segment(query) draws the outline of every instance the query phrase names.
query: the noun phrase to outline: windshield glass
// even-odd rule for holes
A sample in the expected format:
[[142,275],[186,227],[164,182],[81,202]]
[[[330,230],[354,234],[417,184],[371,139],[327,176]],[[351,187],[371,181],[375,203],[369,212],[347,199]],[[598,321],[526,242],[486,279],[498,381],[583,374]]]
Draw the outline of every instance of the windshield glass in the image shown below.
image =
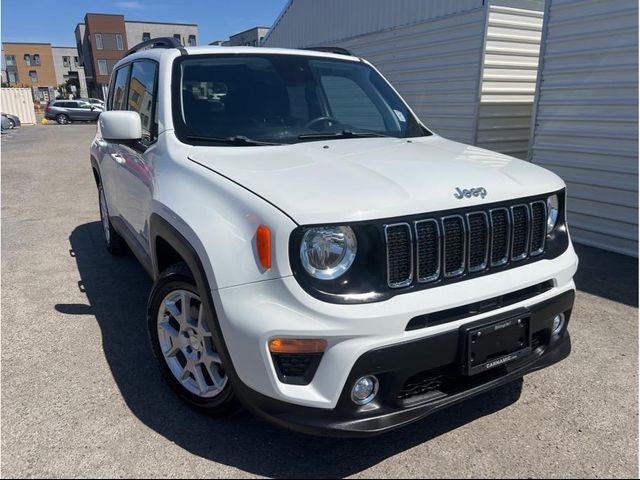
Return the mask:
[[338,138],[352,138],[372,136],[411,137],[428,135],[395,92],[375,70],[362,62],[293,55],[216,55],[178,58],[174,67],[173,86],[173,115],[178,137],[184,142],[194,144],[219,143],[229,145],[261,145],[275,143],[291,143]]

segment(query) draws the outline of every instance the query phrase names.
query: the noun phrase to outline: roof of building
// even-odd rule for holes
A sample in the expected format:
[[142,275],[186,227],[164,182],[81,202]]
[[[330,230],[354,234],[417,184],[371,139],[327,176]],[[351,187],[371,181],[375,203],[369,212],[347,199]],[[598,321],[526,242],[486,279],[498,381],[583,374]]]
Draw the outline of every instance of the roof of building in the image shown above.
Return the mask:
[[198,24],[189,23],[173,22],[148,21],[132,20],[125,20],[125,23],[132,23],[151,24],[172,25],[191,26],[198,27]]
[[245,30],[232,35],[230,35],[230,38],[241,35],[245,33],[249,32],[253,30],[260,29],[264,29],[269,30],[270,27],[260,26],[256,26]]
[[42,42],[2,42],[3,45],[47,45],[51,46],[51,44],[50,43]]

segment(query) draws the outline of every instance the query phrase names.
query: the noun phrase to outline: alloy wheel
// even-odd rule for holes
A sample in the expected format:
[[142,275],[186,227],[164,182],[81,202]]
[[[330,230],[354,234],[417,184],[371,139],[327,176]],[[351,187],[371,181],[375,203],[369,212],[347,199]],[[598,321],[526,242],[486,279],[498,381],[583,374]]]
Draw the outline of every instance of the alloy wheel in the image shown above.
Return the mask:
[[186,290],[174,290],[165,296],[158,311],[157,320],[157,329],[160,348],[167,364],[173,375],[186,390],[195,395],[204,398],[212,398],[221,393],[226,385],[228,380],[219,355],[216,350],[213,341],[213,335],[205,321],[205,311],[200,298],[197,294]]

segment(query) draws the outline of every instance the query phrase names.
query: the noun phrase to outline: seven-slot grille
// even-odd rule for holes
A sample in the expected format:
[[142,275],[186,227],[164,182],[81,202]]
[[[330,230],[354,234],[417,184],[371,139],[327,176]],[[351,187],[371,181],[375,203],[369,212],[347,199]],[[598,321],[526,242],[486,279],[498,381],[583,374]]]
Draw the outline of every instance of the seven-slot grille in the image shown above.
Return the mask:
[[421,283],[433,282],[442,278],[447,279],[461,276],[466,273],[475,273],[543,254],[545,248],[547,208],[545,201],[535,201],[530,203],[521,203],[510,206],[470,212],[463,215],[452,215],[421,220],[412,223],[398,223],[385,225],[387,261],[387,282],[389,287],[398,288],[411,285],[415,279]]

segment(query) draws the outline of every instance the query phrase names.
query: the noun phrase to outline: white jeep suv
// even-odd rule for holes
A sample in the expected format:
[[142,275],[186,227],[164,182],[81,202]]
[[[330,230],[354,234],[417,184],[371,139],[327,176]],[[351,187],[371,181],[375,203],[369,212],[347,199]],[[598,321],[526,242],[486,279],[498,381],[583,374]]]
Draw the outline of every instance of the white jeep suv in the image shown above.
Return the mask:
[[578,261],[569,238],[565,217],[565,184],[558,176],[533,164],[440,137],[427,128],[373,65],[340,49],[293,50],[243,47],[185,47],[166,39],[155,39],[133,48],[113,69],[106,111],[101,114],[90,157],[98,191],[103,230],[108,250],[114,254],[131,249],[155,281],[148,303],[148,325],[153,350],[170,385],[188,404],[214,415],[227,414],[242,405],[274,423],[301,431],[327,435],[362,436],[383,432],[423,418],[430,413],[560,361],[570,354],[567,328],[574,300],[574,276]]

